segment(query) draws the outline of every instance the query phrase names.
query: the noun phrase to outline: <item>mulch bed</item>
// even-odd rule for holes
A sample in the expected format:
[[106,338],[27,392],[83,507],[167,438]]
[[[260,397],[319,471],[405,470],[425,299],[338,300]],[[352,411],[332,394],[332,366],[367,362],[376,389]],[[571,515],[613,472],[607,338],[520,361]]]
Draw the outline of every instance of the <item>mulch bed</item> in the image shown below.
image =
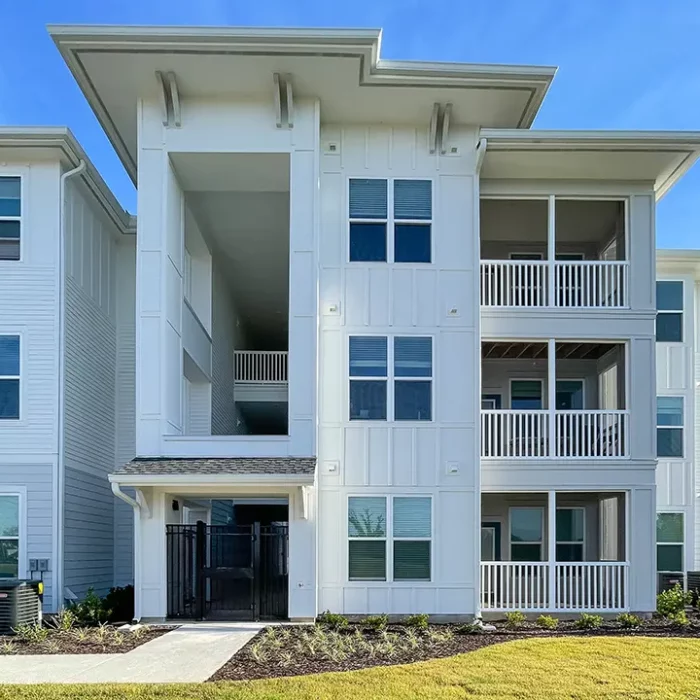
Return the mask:
[[[408,629],[402,625],[390,625],[386,631],[390,637],[400,641],[388,652],[382,640],[388,638],[379,632],[354,624],[336,633],[334,646],[343,645],[337,638],[356,635],[359,629],[371,648],[358,648],[340,658],[330,658],[335,653],[323,648],[312,653],[308,651],[308,641],[315,628],[311,625],[284,627],[284,641],[278,648],[272,647],[266,636],[270,628],[263,630],[213,675],[208,681],[232,681],[294,676],[327,672],[349,671],[372,667],[411,663],[446,657],[469,652],[491,645],[524,638],[578,636],[700,637],[700,619],[695,618],[687,628],[681,628],[659,619],[645,621],[639,628],[627,629],[612,621],[606,622],[597,630],[579,630],[570,622],[560,621],[557,630],[544,630],[529,621],[515,629],[507,629],[503,623],[496,623],[497,631],[478,634],[465,634],[463,625],[430,625],[429,631],[415,632],[418,642],[413,648],[407,648],[403,641]],[[448,631],[444,640],[438,637]]]
[[159,637],[176,628],[175,626],[151,626],[136,633],[128,630],[120,631],[116,627],[108,628],[103,632],[99,632],[97,628],[83,628],[66,631],[51,630],[45,641],[29,641],[13,635],[0,636],[0,656],[13,655],[83,654],[116,654],[128,652],[143,644]]

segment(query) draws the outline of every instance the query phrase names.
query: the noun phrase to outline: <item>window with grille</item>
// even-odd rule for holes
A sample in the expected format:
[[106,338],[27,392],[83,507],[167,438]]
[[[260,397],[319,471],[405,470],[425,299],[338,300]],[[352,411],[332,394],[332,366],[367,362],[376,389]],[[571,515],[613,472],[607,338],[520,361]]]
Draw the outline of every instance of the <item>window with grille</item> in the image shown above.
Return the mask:
[[585,544],[585,510],[581,506],[571,508],[557,508],[556,515],[556,560],[562,562],[584,562]]
[[543,509],[538,507],[512,507],[509,512],[510,526],[510,552],[512,561],[535,562],[542,561],[543,533]]
[[0,420],[6,420],[19,419],[20,415],[20,339],[18,335],[0,335]]
[[7,578],[19,578],[20,522],[20,495],[0,493],[0,579]]
[[657,571],[661,573],[675,573],[682,574],[684,570],[684,513],[665,513],[657,513],[656,521],[657,559]]
[[0,260],[15,261],[20,260],[21,208],[21,177],[0,177]]
[[656,328],[656,342],[683,342],[683,281],[657,281],[656,286],[657,307]]
[[657,400],[657,457],[683,457],[684,409],[684,402],[683,397],[659,396]]

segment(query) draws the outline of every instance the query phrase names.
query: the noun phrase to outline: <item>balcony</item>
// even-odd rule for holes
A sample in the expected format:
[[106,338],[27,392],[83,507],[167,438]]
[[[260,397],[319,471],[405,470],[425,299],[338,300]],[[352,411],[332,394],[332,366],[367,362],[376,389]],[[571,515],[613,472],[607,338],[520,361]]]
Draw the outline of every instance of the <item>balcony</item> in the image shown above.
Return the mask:
[[629,436],[630,416],[625,403],[625,345],[611,343],[567,343],[552,341],[529,343],[503,341],[482,343],[482,403],[480,433],[482,459],[552,459],[565,460],[588,459],[627,459],[629,455]]
[[559,308],[616,309],[629,308],[629,264],[626,254],[626,215],[624,202],[612,200],[569,200],[557,197],[526,199],[492,199],[483,197],[480,206],[481,267],[480,276],[481,306],[487,308]]
[[242,350],[234,352],[235,372],[235,384],[254,384],[275,385],[286,384],[288,380],[288,351],[262,351]]

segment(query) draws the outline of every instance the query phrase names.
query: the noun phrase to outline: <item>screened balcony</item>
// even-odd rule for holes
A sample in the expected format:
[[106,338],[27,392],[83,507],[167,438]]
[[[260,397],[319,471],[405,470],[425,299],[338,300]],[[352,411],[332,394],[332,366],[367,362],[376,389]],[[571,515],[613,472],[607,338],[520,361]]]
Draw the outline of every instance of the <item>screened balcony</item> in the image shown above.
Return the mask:
[[625,247],[626,214],[624,200],[579,200],[550,197],[526,199],[482,198],[480,205],[481,269],[481,306],[489,307],[628,308],[629,268]]
[[550,341],[546,342],[516,342],[502,341],[482,343],[481,444],[481,454],[484,459],[620,459],[629,457],[629,412],[626,407],[625,370],[625,345],[600,342],[579,343]]

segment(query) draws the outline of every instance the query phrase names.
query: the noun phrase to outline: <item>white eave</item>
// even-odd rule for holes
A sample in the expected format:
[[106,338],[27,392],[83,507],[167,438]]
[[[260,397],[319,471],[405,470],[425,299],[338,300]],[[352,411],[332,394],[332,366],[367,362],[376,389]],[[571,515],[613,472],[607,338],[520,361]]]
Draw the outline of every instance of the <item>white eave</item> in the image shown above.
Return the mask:
[[83,160],[86,164],[86,169],[81,175],[87,187],[122,234],[136,234],[136,218],[123,209],[71,131],[65,127],[0,126],[0,149],[29,149],[33,152],[54,152],[58,151],[60,157],[72,168],[77,166]]
[[696,279],[700,277],[700,249],[657,249],[656,253],[657,267],[665,271],[678,273],[683,272],[688,272],[695,275]]
[[488,178],[547,177],[547,169],[551,170],[551,177],[559,179],[601,179],[648,182],[652,184],[658,200],[689,170],[700,154],[700,132],[626,131],[573,131],[481,129],[481,137],[486,139],[488,145],[482,177]]
[[199,487],[231,485],[271,486],[288,485],[292,486],[313,485],[315,480],[315,474],[198,474],[111,474],[107,477],[111,483],[116,483],[127,486],[158,486],[175,485],[182,486],[186,485]]
[[[453,123],[483,124],[505,128],[528,128],[532,123],[557,69],[550,67],[491,65],[380,60],[381,30],[371,29],[301,29],[111,26],[50,26],[48,30],[131,176],[136,179],[136,99],[154,86],[153,71],[175,71],[184,100],[189,96],[230,94],[269,94],[273,71],[293,75],[295,97],[320,99],[322,119],[333,122],[398,123],[419,118],[416,123],[428,123],[434,102],[453,103]],[[231,70],[231,59],[235,57],[237,70]]]

